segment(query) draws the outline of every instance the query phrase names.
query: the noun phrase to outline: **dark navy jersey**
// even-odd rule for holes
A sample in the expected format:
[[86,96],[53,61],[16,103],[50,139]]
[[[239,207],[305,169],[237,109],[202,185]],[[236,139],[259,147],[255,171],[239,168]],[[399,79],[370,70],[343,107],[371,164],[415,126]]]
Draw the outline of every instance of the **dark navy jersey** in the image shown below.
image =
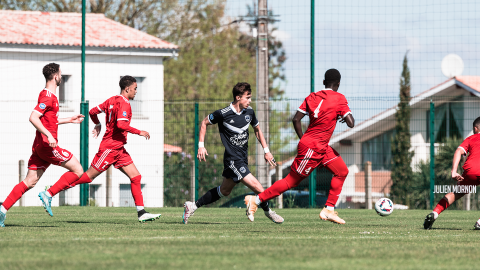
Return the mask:
[[248,130],[249,126],[256,127],[259,123],[255,115],[254,110],[250,107],[238,113],[231,103],[229,106],[211,113],[208,118],[211,124],[218,124],[220,134],[222,142],[225,148],[224,159],[225,164],[231,161],[241,160],[248,164],[248,144],[249,134]]

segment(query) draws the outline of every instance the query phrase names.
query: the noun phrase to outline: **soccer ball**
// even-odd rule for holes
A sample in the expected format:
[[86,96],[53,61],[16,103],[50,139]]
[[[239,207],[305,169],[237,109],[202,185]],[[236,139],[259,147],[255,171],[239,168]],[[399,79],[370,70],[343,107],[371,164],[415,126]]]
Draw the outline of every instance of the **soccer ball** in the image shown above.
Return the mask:
[[375,204],[375,211],[381,216],[386,216],[390,215],[393,211],[393,203],[390,199],[386,198],[380,198]]

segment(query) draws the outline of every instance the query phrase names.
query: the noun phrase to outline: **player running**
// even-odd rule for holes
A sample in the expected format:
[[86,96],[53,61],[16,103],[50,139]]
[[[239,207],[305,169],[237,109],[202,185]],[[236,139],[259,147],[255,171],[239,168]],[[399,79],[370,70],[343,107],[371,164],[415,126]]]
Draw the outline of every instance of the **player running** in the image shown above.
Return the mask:
[[[204,140],[207,126],[210,125],[218,124],[220,134],[222,142],[225,148],[224,157],[224,162],[223,181],[221,185],[206,192],[200,199],[195,202],[186,201],[184,205],[183,223],[187,224],[189,218],[200,207],[213,203],[221,198],[230,194],[235,185],[241,182],[257,194],[264,190],[262,186],[254,176],[250,172],[248,166],[248,154],[249,124],[254,128],[255,135],[264,149],[265,153],[264,157],[272,166],[276,166],[273,156],[270,152],[253,109],[249,105],[251,102],[251,89],[248,83],[242,82],[235,85],[232,91],[234,100],[230,105],[222,109],[213,112],[202,121],[199,137],[199,147],[197,159],[206,161],[207,150],[204,146]],[[281,223],[285,220],[268,207],[268,202],[265,202],[260,205],[269,219],[276,223]],[[253,215],[246,215],[250,221],[254,221]]]
[[[474,134],[465,139],[457,149],[454,154],[451,176],[457,182],[457,186],[467,186],[472,185],[476,186],[480,184],[480,169],[478,165],[480,160],[480,117],[479,117],[473,121],[473,130]],[[433,224],[440,214],[453,203],[468,193],[458,193],[455,191],[447,194],[442,198],[431,213],[426,216],[424,223],[424,229],[428,230],[431,229]],[[462,155],[466,156],[469,152],[469,154],[463,166],[463,174],[461,175],[457,173],[458,166]],[[480,218],[474,225],[474,230],[480,230]],[[460,191],[465,189],[459,188]]]
[[[51,63],[43,67],[43,74],[46,80],[46,87],[40,92],[37,105],[31,113],[29,120],[37,130],[34,142],[32,148],[32,154],[28,162],[28,172],[24,180],[15,186],[5,201],[0,207],[0,227],[5,227],[4,223],[7,211],[22,197],[24,193],[35,186],[46,170],[51,164],[63,167],[70,171],[62,175],[59,181],[74,181],[79,179],[83,172],[82,167],[79,162],[69,151],[58,146],[58,125],[69,123],[81,123],[85,117],[80,114],[65,118],[58,118],[59,104],[56,94],[56,89],[60,85],[62,78],[60,66],[55,63]],[[40,196],[42,203],[49,214],[52,215],[50,208],[45,207],[51,204],[51,197]]]
[[131,157],[124,147],[127,142],[127,134],[130,133],[139,135],[145,137],[147,140],[151,138],[147,131],[141,131],[130,126],[130,122],[132,117],[132,112],[129,100],[133,100],[137,91],[137,87],[136,78],[129,76],[123,76],[120,80],[119,84],[121,89],[121,93],[108,99],[101,104],[91,109],[89,112],[90,117],[96,125],[92,132],[94,138],[97,138],[101,130],[101,124],[98,119],[97,114],[104,112],[106,115],[106,131],[104,135],[98,151],[93,160],[90,167],[80,178],[70,182],[69,179],[61,179],[56,183],[47,191],[41,192],[40,195],[54,196],[61,191],[72,187],[79,184],[91,183],[98,176],[112,165],[130,178],[132,195],[134,199],[138,215],[139,222],[152,221],[160,217],[160,214],[151,214],[145,211],[144,206],[141,188],[141,175],[132,160]]
[[[354,119],[348,105],[346,98],[341,94],[337,92],[340,85],[341,76],[338,70],[334,69],[326,70],[324,84],[326,88],[320,91],[310,94],[304,101],[298,109],[292,121],[296,132],[300,140],[298,147],[298,153],[291,167],[291,171],[287,177],[274,183],[274,184],[263,192],[255,196],[250,195],[245,197],[245,203],[247,206],[247,213],[253,216],[260,204],[278,196],[284,192],[299,185],[301,181],[307,177],[313,170],[319,166],[324,166],[333,173],[333,177],[331,181],[331,186],[325,207],[320,213],[320,218],[340,224],[345,224],[345,221],[338,216],[334,209],[344,183],[349,171],[346,165],[338,153],[328,145],[330,139],[334,131],[338,119],[347,123],[348,127],[354,128]],[[301,120],[305,115],[309,115],[310,123],[304,135],[301,125]]]

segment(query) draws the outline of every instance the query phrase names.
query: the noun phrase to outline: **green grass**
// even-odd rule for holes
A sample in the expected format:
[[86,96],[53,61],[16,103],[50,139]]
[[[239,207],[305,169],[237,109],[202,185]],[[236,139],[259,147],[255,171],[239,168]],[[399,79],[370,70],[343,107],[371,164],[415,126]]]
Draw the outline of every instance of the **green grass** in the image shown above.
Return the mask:
[[153,223],[139,224],[134,208],[62,207],[53,208],[54,217],[50,217],[39,207],[14,208],[8,212],[5,228],[0,228],[0,269],[258,269],[460,269],[478,269],[480,231],[473,231],[473,225],[480,215],[475,211],[447,211],[442,214],[430,231],[423,230],[423,220],[428,211],[395,211],[391,216],[382,218],[372,210],[339,210],[339,214],[348,224],[341,226],[318,219],[319,209],[287,209],[277,210],[286,220],[282,225],[273,224],[259,212],[254,223],[248,222],[243,209],[204,208],[198,210],[187,225],[181,223],[183,208],[147,209],[154,213],[162,213],[162,217]]

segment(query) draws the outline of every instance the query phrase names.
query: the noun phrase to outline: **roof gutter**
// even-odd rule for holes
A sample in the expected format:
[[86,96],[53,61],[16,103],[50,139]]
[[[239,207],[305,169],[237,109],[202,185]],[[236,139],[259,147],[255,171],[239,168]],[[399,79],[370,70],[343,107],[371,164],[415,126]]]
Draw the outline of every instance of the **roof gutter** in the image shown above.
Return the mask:
[[[100,55],[133,56],[165,57],[173,57],[178,55],[178,49],[161,49],[139,48],[130,48],[108,47],[86,47],[86,55]],[[68,54],[81,54],[81,46],[69,46],[47,45],[36,45],[14,44],[0,44],[0,52],[11,52],[34,53]]]

